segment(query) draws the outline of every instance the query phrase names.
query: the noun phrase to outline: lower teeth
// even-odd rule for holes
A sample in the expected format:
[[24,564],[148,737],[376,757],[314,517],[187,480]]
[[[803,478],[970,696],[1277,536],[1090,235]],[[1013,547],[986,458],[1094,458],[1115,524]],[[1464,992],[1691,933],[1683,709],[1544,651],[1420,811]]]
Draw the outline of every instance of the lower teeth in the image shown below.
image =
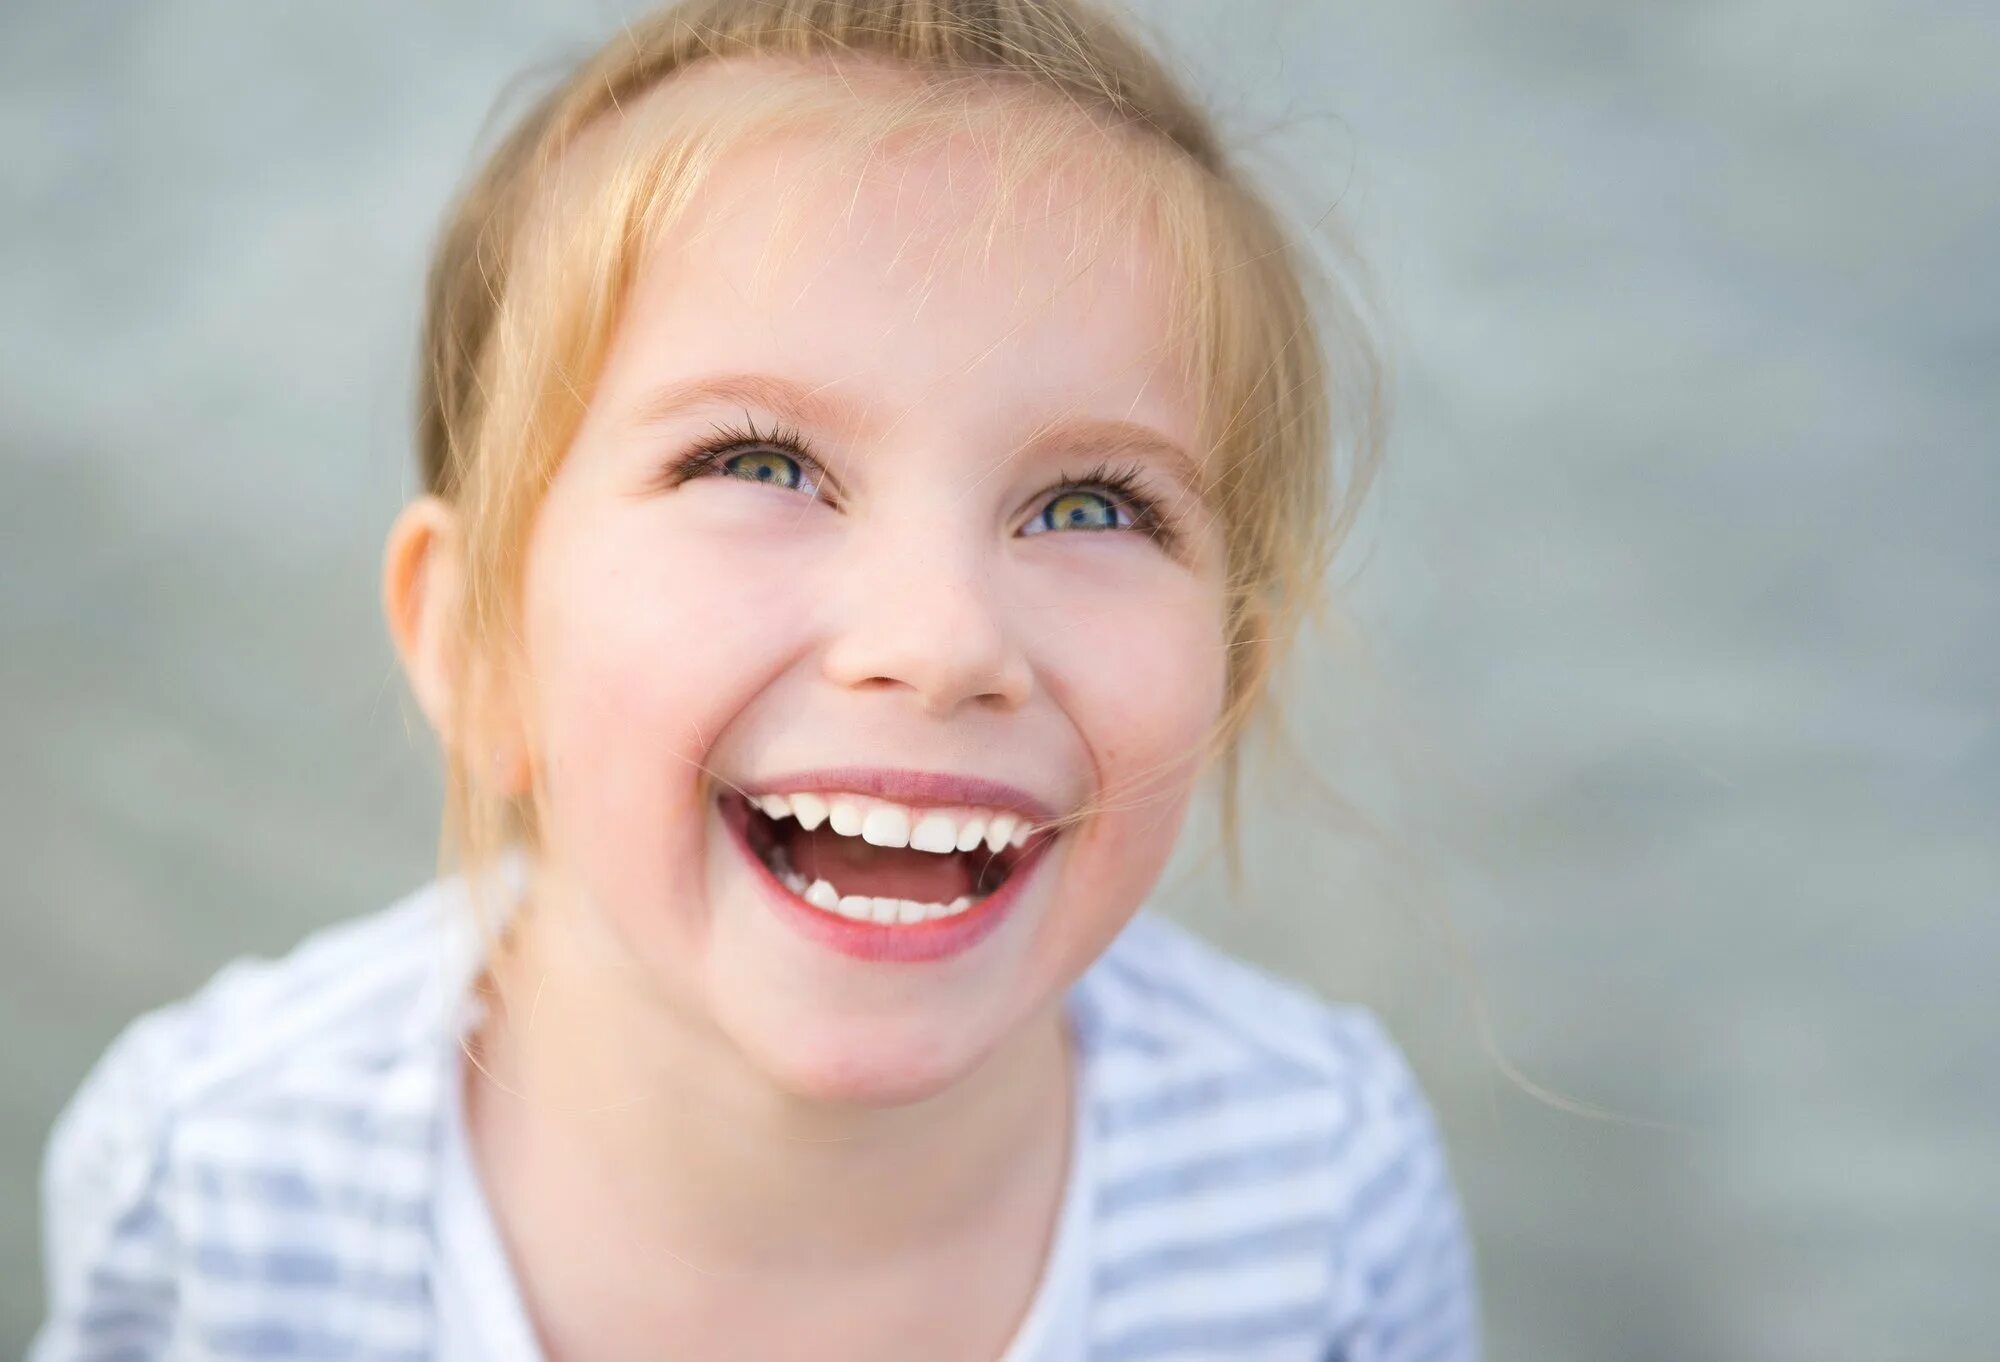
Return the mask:
[[855,895],[842,896],[825,880],[807,882],[804,876],[788,867],[780,851],[775,856],[774,873],[791,892],[816,907],[851,919],[886,924],[906,924],[956,915],[970,907],[975,901],[970,895],[961,895],[948,904],[925,903],[904,899]]
[[906,924],[958,915],[978,901],[973,895],[961,895],[947,904],[925,903],[904,899],[840,894],[824,879],[808,882],[802,874],[792,868],[784,848],[776,845],[765,858],[773,873],[790,892],[816,907],[851,919],[886,924]]

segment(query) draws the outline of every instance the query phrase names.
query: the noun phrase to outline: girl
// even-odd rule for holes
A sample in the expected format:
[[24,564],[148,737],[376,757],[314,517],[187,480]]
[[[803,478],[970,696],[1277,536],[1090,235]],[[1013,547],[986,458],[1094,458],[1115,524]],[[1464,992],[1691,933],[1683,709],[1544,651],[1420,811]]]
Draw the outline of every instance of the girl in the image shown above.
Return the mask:
[[1349,438],[1365,474],[1375,370],[1340,299],[1316,329],[1300,258],[1157,60],[1081,0],[701,0],[626,28],[529,112],[455,204],[430,274],[419,434],[425,489],[390,530],[382,595],[396,647],[447,758],[446,873],[391,908],[315,936],[283,960],[233,963],[194,998],[135,1022],[94,1070],[54,1130],[46,1170],[49,1312],[34,1358],[899,1359],[1464,1359],[1476,1356],[1474,1288],[1458,1208],[1426,1101],[1377,1023],[1240,962],[1144,911],[1201,771],[1230,760],[1360,491],[1337,498],[1332,456]]

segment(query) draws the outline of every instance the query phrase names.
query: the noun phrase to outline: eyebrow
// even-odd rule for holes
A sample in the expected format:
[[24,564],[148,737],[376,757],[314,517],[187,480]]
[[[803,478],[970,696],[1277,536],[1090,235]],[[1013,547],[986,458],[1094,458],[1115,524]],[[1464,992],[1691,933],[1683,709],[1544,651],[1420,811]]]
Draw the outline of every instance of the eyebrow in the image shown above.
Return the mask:
[[810,387],[787,379],[757,373],[731,373],[694,378],[670,383],[648,394],[637,407],[635,421],[648,425],[669,421],[690,408],[711,403],[757,406],[774,412],[787,421],[822,426],[854,425],[859,412],[848,400],[823,387]]
[[1189,496],[1199,498],[1204,490],[1200,466],[1186,448],[1151,427],[1138,423],[1114,419],[1082,417],[1049,422],[1015,452],[1020,457],[1075,447],[1098,459],[1128,459],[1160,463]]
[[[760,407],[795,425],[854,430],[866,426],[859,405],[823,385],[811,386],[773,375],[754,373],[726,373],[675,381],[650,392],[637,406],[635,420],[642,425],[662,424],[693,408],[712,403]],[[1182,445],[1149,426],[1131,421],[1094,417],[1076,417],[1047,421],[1010,453],[1009,460],[1039,456],[1074,447],[1096,458],[1130,458],[1161,463],[1190,496],[1199,497],[1204,490],[1200,464]]]

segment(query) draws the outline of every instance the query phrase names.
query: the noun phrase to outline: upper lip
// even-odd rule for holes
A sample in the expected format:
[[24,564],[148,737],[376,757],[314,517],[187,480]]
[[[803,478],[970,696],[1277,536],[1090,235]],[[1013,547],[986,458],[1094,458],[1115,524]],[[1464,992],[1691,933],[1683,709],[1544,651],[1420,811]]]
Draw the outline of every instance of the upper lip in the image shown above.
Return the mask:
[[740,793],[751,797],[802,792],[863,794],[913,807],[973,806],[1013,812],[1037,821],[1053,820],[1058,814],[1046,802],[1017,787],[981,777],[897,768],[840,767],[805,770],[764,778],[738,787]]

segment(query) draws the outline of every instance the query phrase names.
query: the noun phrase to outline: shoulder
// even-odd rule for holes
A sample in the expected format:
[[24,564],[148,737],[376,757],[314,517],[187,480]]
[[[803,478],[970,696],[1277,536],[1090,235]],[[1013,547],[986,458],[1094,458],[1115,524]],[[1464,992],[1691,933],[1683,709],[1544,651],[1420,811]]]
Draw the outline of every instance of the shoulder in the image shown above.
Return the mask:
[[237,1270],[230,1241],[254,1223],[264,1234],[288,1212],[310,1212],[332,1182],[358,1164],[393,1176],[397,1145],[413,1156],[428,1143],[424,1094],[410,1083],[424,1036],[436,1033],[424,1013],[439,1002],[453,944],[449,883],[433,881],[382,909],[317,931],[279,958],[237,958],[191,996],[143,1015],[124,1027],[89,1072],[50,1130],[43,1163],[42,1190],[48,1314],[38,1356],[66,1356],[89,1343],[93,1321],[115,1323],[141,1356],[167,1345],[183,1277],[193,1261]]
[[1097,993],[1109,1021],[1149,1039],[1153,1053],[1175,1065],[1228,1062],[1290,1074],[1300,1086],[1361,1091],[1375,1104],[1392,1103],[1414,1089],[1414,1081],[1401,1053],[1372,1012],[1363,1007],[1332,1002],[1304,984],[1262,968],[1147,910],[1135,917],[1093,969],[1107,977]]
[[1125,1326],[1145,1322],[1156,1303],[1207,1296],[1266,1305],[1219,1327],[1270,1330],[1311,1322],[1333,1356],[1396,1359],[1416,1348],[1455,1362],[1478,1355],[1470,1252],[1437,1121],[1408,1061],[1376,1016],[1231,954],[1185,928],[1144,910],[1090,971],[1090,1022],[1096,1033],[1100,1276],[1126,1297],[1100,1306]]
[[412,1013],[443,960],[445,919],[438,885],[427,885],[383,909],[317,930],[280,957],[238,957],[224,966],[191,996],[137,1018],[116,1038],[73,1101],[73,1110],[88,1109],[100,1088],[143,1092],[162,1116],[184,1118],[239,1109],[314,1082],[314,1076],[380,1065],[406,1044]]

